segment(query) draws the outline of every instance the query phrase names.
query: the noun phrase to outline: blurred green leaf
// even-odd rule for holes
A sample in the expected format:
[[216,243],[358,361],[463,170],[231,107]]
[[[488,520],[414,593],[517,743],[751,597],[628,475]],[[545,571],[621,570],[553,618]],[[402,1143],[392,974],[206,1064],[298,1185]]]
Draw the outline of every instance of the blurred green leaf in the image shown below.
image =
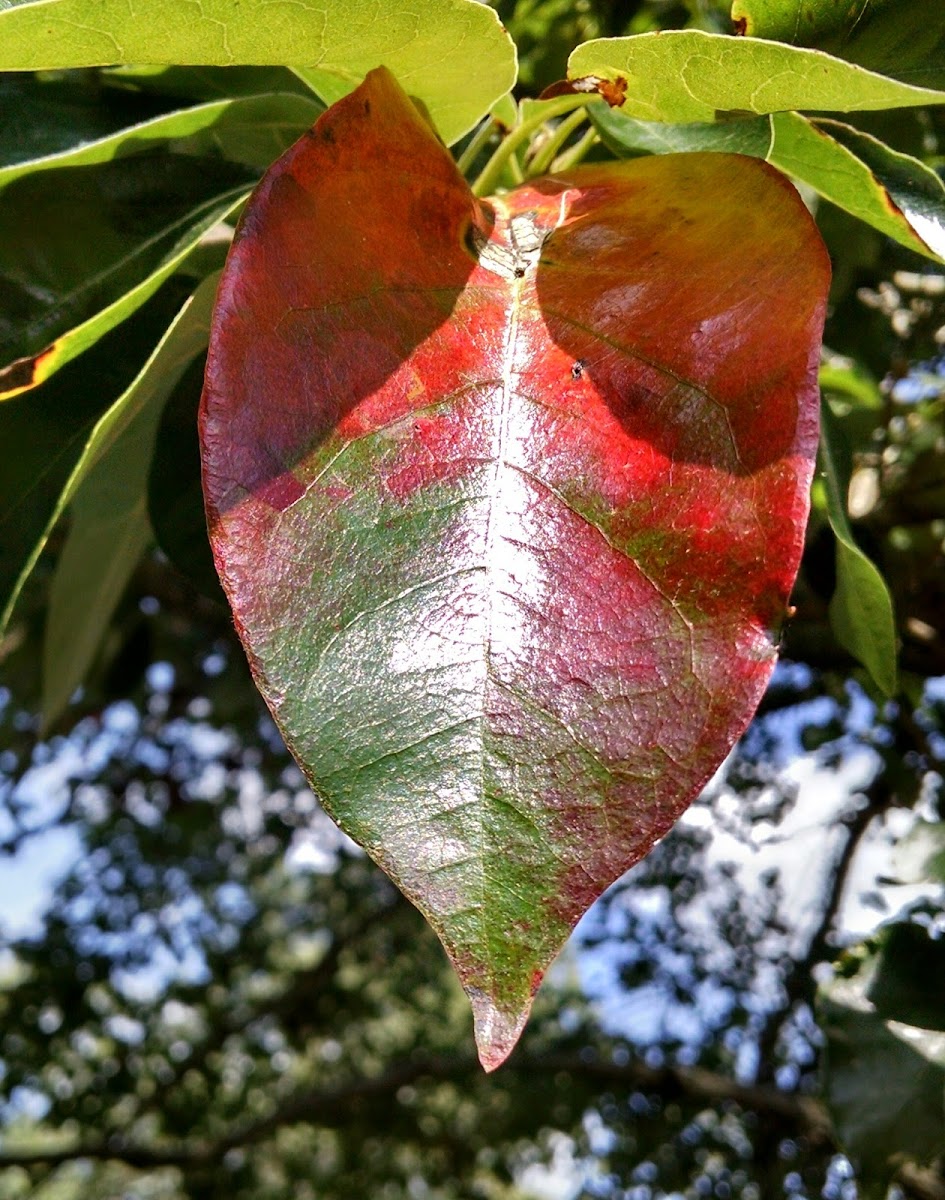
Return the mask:
[[945,104],[945,92],[906,84],[815,50],[748,38],[711,34],[696,30],[664,30],[658,33],[590,41],[580,46],[570,55],[568,73],[571,79],[594,77],[627,87],[622,113],[642,120],[683,122],[714,121],[718,112],[769,113],[794,110],[834,112]]
[[99,0],[91,17],[87,0],[44,0],[0,10],[0,70],[25,70],[146,63],[205,65],[292,65],[317,71],[321,95],[330,75],[341,95],[352,89],[370,69],[384,63],[407,90],[424,104],[448,144],[465,134],[516,81],[516,49],[491,8],[471,0],[414,0],[408,7],[394,0],[328,0],[317,6],[301,4],[268,5],[263,15],[257,4],[228,0],[207,0],[196,6],[189,0],[142,0],[130,7],[126,0]]
[[98,421],[67,485],[59,508],[73,492],[72,521],[50,588],[44,648],[42,717],[47,728],[55,722],[90,666],[126,586],[152,536],[147,510],[147,483],[156,434],[164,402],[189,363],[208,343],[210,317],[218,276],[207,278],[186,302],[131,385]]
[[945,822],[919,821],[906,837],[897,844],[894,852],[892,873],[896,883],[911,884],[930,882],[945,883]]
[[[921,986],[921,970],[928,950],[935,956],[935,970],[929,972],[928,981],[931,987],[942,971],[942,951],[924,934],[895,934],[888,930],[875,942],[845,956],[840,973],[820,988],[817,1013],[827,1040],[823,1091],[842,1146],[861,1169],[858,1178],[878,1186],[880,1196],[904,1158],[923,1163],[945,1150],[945,1033],[909,1024],[904,1018],[917,1011],[915,985]],[[884,965],[887,948],[898,943],[900,949],[893,952],[899,965],[908,940],[910,952],[919,951],[919,961],[909,966],[909,981],[892,982],[893,962]],[[943,1012],[941,990],[924,995],[922,1012],[930,1005]],[[877,990],[884,1009],[880,1012],[871,993]],[[919,947],[914,941],[917,936],[926,938]],[[892,1018],[889,1009],[902,1015]]]
[[827,363],[821,366],[819,373],[820,384],[822,389],[837,395],[847,397],[860,407],[876,412],[881,409],[883,403],[881,394],[874,378],[862,365],[850,360],[848,364],[842,366],[835,362]]
[[925,1029],[945,1032],[945,939],[933,939],[922,925],[911,922],[899,922],[886,928],[881,935],[881,950],[876,959],[866,992],[867,998],[881,1017]]
[[838,640],[866,668],[881,691],[890,696],[895,694],[897,687],[897,664],[896,633],[891,596],[881,573],[857,545],[848,519],[846,499],[850,470],[845,466],[842,432],[825,401],[822,405],[821,465],[825,476],[828,518],[836,538],[837,585],[830,606],[830,621]]
[[857,4],[839,3],[835,0],[733,0],[732,20],[744,20],[746,35],[807,46],[814,46],[874,70],[922,86],[945,87],[945,8],[928,0],[862,0]]

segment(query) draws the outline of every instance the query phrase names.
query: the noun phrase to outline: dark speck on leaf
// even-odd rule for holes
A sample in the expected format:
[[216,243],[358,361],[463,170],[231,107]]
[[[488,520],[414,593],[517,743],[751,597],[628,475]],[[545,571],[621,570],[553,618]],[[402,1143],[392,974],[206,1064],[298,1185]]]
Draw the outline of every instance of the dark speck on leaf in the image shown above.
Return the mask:
[[515,278],[520,278],[524,277],[525,273],[525,268],[521,267],[516,267],[514,270],[514,274]]
[[571,375],[574,380],[581,379],[584,375],[586,364],[583,360],[576,360],[571,369]]

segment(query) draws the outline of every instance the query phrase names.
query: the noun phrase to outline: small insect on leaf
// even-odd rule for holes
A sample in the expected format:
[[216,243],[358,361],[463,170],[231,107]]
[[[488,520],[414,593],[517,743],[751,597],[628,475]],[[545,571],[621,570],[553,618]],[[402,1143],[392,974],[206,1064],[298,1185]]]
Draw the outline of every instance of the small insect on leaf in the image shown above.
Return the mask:
[[481,1061],[492,1070],[512,1051],[545,970],[588,905],[670,828],[710,777],[751,718],[775,663],[778,630],[800,558],[818,426],[817,365],[829,264],[812,222],[792,186],[762,162],[723,154],[657,156],[538,179],[491,201],[476,200],[439,140],[388,72],[378,68],[272,168],[248,204],[229,255],[214,320],[201,417],[204,487],[214,553],[256,680],[287,741],[325,807],[393,878],[435,927],[472,1002]]

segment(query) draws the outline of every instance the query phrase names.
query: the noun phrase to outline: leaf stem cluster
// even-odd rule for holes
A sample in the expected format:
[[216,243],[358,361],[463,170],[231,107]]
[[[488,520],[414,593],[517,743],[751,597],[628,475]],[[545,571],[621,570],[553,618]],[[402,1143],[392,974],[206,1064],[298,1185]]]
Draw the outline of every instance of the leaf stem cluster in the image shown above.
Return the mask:
[[[561,147],[586,118],[586,110],[591,103],[603,103],[597,95],[580,94],[558,97],[541,103],[539,111],[524,120],[503,138],[472,185],[474,195],[481,197],[491,194],[498,188],[505,169],[513,161],[518,150],[530,141],[550,121],[556,118],[565,117],[532,159],[528,169],[529,178],[544,173],[548,169]],[[582,145],[582,157],[593,141],[582,139],[573,150]],[[477,133],[460,162],[461,166],[478,137]]]

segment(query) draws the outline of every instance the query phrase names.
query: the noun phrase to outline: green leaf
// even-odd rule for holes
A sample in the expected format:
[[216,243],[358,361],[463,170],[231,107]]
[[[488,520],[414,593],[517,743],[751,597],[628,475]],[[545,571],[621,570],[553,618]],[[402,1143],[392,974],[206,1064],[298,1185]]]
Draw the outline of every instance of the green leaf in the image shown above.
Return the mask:
[[0,440],[4,453],[4,468],[0,475],[0,637],[5,629],[22,586],[34,566],[50,532],[95,454],[89,455],[89,443],[105,432],[97,422],[132,383],[177,311],[183,298],[179,289],[170,282],[118,329],[113,329],[89,350],[34,390],[0,404]]
[[795,110],[841,112],[945,104],[945,92],[912,86],[877,74],[819,51],[748,38],[712,34],[694,30],[669,30],[656,33],[591,41],[575,49],[569,60],[569,79],[592,77],[613,84],[618,94],[625,85],[627,94],[621,109],[626,115],[649,121],[693,122],[714,120],[717,113],[741,112],[759,114]]
[[343,92],[351,89],[369,70],[383,63],[398,77],[407,91],[423,103],[444,139],[450,144],[465,134],[516,81],[515,48],[492,9],[473,0],[367,0],[325,0],[317,5],[205,0],[198,6],[187,0],[101,0],[90,11],[88,0],[41,0],[0,11],[0,70],[27,70],[100,65],[146,63],[209,65],[292,65],[332,77]]
[[166,403],[156,438],[148,485],[148,501],[151,524],[161,549],[198,591],[219,603],[227,603],[216,573],[208,538],[201,483],[201,472],[198,435],[198,413],[205,364],[205,360],[196,360],[185,372]]
[[[295,95],[275,95],[214,102],[164,115],[65,152],[0,169],[0,295],[7,303],[0,310],[0,364],[0,402],[38,385],[138,308],[191,254],[201,238],[242,203],[259,172],[307,128],[319,109],[314,101]],[[20,233],[27,226],[33,233],[27,240]]]
[[706,123],[699,122],[684,124],[655,121],[643,121],[624,114],[623,110],[603,105],[591,105],[588,110],[590,118],[605,145],[615,154],[621,157],[638,154],[655,154],[704,151],[748,154],[766,160],[773,144],[772,120],[770,116],[747,117]]
[[162,98],[193,102],[270,94],[296,94],[312,100],[312,89],[299,79],[290,67],[208,66],[188,66],[134,65],[102,68],[97,74],[104,84],[120,87],[125,96],[140,93],[153,99]]
[[[145,152],[166,150],[172,153],[212,157],[215,148],[229,160],[262,171],[312,125],[322,108],[312,97],[289,94],[271,94],[218,100],[159,115],[139,123],[110,131],[103,136],[88,138],[86,130],[73,130],[71,143],[57,145],[55,152],[24,158],[18,145],[10,145],[11,161],[3,156],[7,148],[0,142],[0,191],[20,176],[63,167],[81,167],[110,162]],[[67,130],[62,130],[59,141],[65,141]]]
[[[916,984],[921,991],[923,963],[937,963],[926,979],[931,988],[942,972],[942,949],[923,933],[902,935],[888,931],[874,942],[847,954],[840,964],[841,972],[821,988],[817,1003],[819,1022],[826,1036],[824,1095],[842,1145],[861,1170],[861,1177],[888,1182],[904,1158],[924,1163],[945,1149],[945,1033],[909,1024],[907,1017],[916,1011]],[[889,973],[904,965],[899,952],[905,948],[919,956],[909,967],[910,984],[893,984]],[[942,1012],[942,992],[927,991],[922,1000],[923,1012],[935,1007]],[[880,1012],[872,997],[877,991],[885,1010]],[[887,963],[886,954],[892,946],[899,947]]]
[[863,365],[853,360],[835,360],[820,365],[819,378],[822,390],[830,393],[836,404],[845,404],[848,411],[853,404],[860,410],[878,413],[883,405],[883,397],[875,380]]
[[941,4],[927,0],[859,0],[854,4],[828,0],[734,0],[731,17],[745,22],[744,31],[747,35],[818,48],[876,71],[917,85],[939,88],[945,87],[945,9]]
[[160,115],[153,99],[130,92],[123,96],[121,105],[103,103],[102,88],[84,73],[53,77],[10,73],[0,75],[0,112],[15,113],[17,118],[0,121],[0,169],[73,149],[83,143],[105,138],[132,124]]
[[85,676],[133,570],[153,537],[148,518],[147,483],[156,434],[164,403],[190,362],[207,346],[210,317],[218,276],[205,279],[193,296],[189,298],[134,381],[97,422],[61,496],[57,512],[74,496],[71,506],[72,522],[51,583],[44,646],[42,711],[46,729],[54,723]]
[[939,177],[919,160],[893,150],[871,136],[834,120],[809,120],[795,113],[780,113],[772,118],[774,140],[767,159],[795,178],[810,185],[825,198],[913,250],[941,261],[945,256],[945,187]]
[[846,500],[849,475],[843,460],[842,434],[828,404],[824,402],[821,407],[821,463],[826,485],[828,519],[837,540],[836,562],[837,584],[829,609],[831,624],[840,643],[866,668],[881,691],[889,697],[897,691],[897,653],[896,632],[891,596],[881,573],[857,545],[848,518]]
[[925,1029],[945,1032],[945,939],[931,937],[928,930],[918,923],[903,921],[889,926],[882,932],[880,953],[870,977],[866,994],[879,1016]]

